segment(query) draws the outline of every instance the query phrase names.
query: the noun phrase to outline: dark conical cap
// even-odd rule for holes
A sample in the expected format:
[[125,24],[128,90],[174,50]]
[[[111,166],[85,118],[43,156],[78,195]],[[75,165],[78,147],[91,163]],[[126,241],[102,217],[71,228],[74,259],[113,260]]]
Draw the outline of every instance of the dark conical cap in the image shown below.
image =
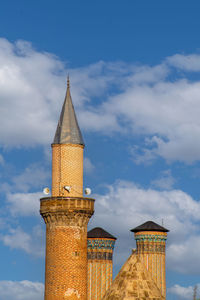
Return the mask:
[[93,228],[92,230],[88,231],[87,236],[89,238],[100,238],[115,239],[115,240],[118,239],[103,229],[99,227],[95,227],[97,228]]
[[169,232],[169,230],[163,227],[152,221],[148,221],[139,226],[129,231],[133,232],[137,233],[135,232],[146,231],[152,231],[165,232]]
[[71,97],[70,90],[70,85],[69,78],[68,76],[67,85],[67,90],[64,102],[57,127],[57,128],[54,139],[53,144],[73,144],[84,145],[84,143],[82,135],[79,127]]

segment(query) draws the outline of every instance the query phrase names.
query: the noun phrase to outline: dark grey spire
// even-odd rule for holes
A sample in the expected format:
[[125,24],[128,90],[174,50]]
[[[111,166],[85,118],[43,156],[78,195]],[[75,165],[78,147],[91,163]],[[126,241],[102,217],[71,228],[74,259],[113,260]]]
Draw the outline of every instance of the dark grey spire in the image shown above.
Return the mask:
[[67,83],[67,90],[64,102],[57,127],[57,128],[54,139],[53,144],[75,144],[84,145],[84,143],[82,135],[79,127],[74,109],[70,92],[70,85],[69,78],[68,76]]

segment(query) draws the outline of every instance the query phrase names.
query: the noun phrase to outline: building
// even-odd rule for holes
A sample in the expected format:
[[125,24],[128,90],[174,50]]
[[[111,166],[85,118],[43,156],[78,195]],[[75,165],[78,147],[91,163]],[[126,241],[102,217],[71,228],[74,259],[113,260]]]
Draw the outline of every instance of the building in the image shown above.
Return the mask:
[[148,271],[160,290],[163,296],[166,297],[166,281],[165,274],[166,276],[165,265],[165,257],[166,247],[167,233],[169,230],[151,221],[149,221],[131,230],[131,232],[134,232],[137,246],[136,251],[139,258],[142,263]]
[[103,300],[123,300],[136,299],[134,300],[148,299],[157,300],[166,299],[165,265],[165,245],[167,237],[167,229],[151,221],[149,221],[131,230],[135,235],[137,248],[133,252],[123,266],[103,298]]
[[97,227],[88,232],[88,243],[87,247],[88,255],[88,277],[87,281],[88,287],[88,295],[87,300],[101,300],[103,297],[106,291],[110,287],[112,282],[113,260],[113,253],[116,237],[115,237],[101,228]]
[[87,224],[94,212],[94,199],[83,197],[83,159],[84,143],[75,113],[71,97],[69,80],[68,78],[66,95],[52,146],[52,186],[51,197],[40,198],[40,213],[46,223],[46,253],[45,276],[45,300],[120,300],[165,299],[166,288],[165,283],[165,245],[168,230],[152,221],[147,222],[131,230],[135,235],[137,248],[127,260],[113,282],[112,279],[112,256],[116,238],[101,228],[95,228],[87,233]]
[[83,197],[83,158],[84,142],[78,124],[74,110],[70,93],[69,79],[68,78],[67,90],[65,99],[61,113],[52,147],[52,196],[40,199],[40,212],[46,224],[46,258],[45,281],[45,300],[59,300],[63,299],[76,300],[87,300],[87,224],[94,211],[94,200],[92,199]]

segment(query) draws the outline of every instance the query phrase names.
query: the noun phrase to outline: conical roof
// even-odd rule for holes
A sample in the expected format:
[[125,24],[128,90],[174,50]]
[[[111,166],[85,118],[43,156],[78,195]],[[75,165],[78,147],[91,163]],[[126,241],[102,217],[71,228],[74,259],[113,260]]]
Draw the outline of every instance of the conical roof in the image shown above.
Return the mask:
[[100,238],[115,239],[115,240],[118,239],[103,229],[99,227],[96,227],[92,229],[93,230],[88,231],[87,236],[89,238]]
[[125,263],[116,277],[113,282],[110,288],[106,292],[102,300],[121,300],[130,299],[134,300],[142,299],[162,300],[166,299],[161,295],[161,292],[152,278],[151,275],[145,268],[141,262],[137,254],[133,253],[128,259]]
[[53,144],[75,144],[84,145],[84,143],[82,135],[79,127],[71,97],[70,90],[70,86],[69,79],[68,77],[67,84],[67,90],[64,102],[57,127],[57,128],[54,139]]
[[152,231],[165,232],[169,232],[169,230],[163,227],[152,221],[148,221],[139,226],[129,231],[133,232],[137,233],[135,232],[146,231]]

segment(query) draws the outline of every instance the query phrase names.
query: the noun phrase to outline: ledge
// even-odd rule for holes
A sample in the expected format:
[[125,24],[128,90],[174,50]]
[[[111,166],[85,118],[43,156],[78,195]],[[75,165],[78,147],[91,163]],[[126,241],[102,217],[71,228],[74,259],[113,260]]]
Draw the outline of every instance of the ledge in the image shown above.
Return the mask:
[[95,200],[91,198],[77,197],[65,197],[59,196],[57,197],[45,197],[40,199],[40,210],[41,214],[49,212],[55,212],[53,213],[60,212],[84,212],[93,213],[94,211],[94,204]]

